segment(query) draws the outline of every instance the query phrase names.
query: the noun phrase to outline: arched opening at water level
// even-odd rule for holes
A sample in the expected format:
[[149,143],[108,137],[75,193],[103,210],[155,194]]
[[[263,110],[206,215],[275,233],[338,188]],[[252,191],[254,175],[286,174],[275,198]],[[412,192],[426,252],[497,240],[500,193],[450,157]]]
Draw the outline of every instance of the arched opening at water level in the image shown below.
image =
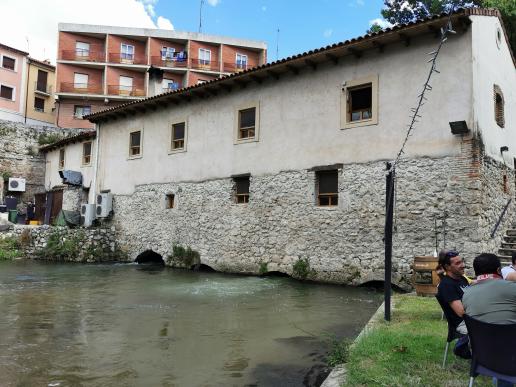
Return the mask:
[[[374,280],[363,283],[358,286],[362,288],[367,288],[374,289],[379,291],[384,289],[384,281],[378,280]],[[393,290],[402,293],[407,291],[395,284],[391,284],[392,291]]]
[[142,253],[138,255],[135,261],[135,262],[139,264],[156,265],[162,266],[166,265],[161,255],[151,250],[147,250]]
[[205,272],[215,272],[217,271],[208,265],[204,264],[199,264],[197,265],[192,266],[192,269],[196,271]]
[[262,275],[264,277],[291,277],[286,273],[285,273],[278,271],[270,271]]

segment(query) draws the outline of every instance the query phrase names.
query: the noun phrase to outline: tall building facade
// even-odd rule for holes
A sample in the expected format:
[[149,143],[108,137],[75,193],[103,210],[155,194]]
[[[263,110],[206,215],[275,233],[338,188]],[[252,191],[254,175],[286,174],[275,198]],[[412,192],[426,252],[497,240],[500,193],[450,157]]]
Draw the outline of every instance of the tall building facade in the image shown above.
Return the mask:
[[22,121],[25,107],[24,101],[25,91],[23,86],[26,82],[27,69],[26,70],[28,53],[2,44],[0,44],[0,119],[4,119],[14,121]]
[[[209,81],[234,72],[241,71],[266,63],[266,44],[262,42],[192,33],[163,30],[60,23],[58,37],[57,70],[56,80],[57,112],[56,122],[58,126],[73,128],[92,128],[93,124],[81,117],[127,102],[147,97],[154,93],[167,92]],[[152,66],[163,70],[163,80],[160,88],[149,87],[149,77],[148,70]]]

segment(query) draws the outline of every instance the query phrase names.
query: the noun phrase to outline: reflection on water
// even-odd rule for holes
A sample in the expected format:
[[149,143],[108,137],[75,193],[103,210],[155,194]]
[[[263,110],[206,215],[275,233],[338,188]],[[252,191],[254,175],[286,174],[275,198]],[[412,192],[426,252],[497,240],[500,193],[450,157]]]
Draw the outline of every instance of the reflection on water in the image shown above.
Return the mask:
[[369,290],[301,283],[287,278],[259,278],[126,265],[92,265],[46,264],[34,262],[0,262],[0,386],[242,386],[246,385],[275,386],[318,385],[324,376],[325,332],[354,337],[379,305],[380,295]]

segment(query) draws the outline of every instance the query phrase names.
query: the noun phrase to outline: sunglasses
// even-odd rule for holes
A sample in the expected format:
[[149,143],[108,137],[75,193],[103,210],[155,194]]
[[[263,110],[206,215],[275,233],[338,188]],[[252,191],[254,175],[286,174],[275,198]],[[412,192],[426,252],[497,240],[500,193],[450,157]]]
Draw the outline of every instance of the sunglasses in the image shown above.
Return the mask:
[[449,258],[451,258],[459,256],[459,252],[451,250],[446,253],[446,257]]

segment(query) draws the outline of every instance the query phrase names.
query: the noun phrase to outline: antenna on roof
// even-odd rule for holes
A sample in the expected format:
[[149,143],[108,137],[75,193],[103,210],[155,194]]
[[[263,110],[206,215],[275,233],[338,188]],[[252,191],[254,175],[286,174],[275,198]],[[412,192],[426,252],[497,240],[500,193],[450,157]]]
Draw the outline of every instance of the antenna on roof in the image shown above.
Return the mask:
[[279,58],[279,36],[280,30],[278,27],[277,31],[276,52],[276,62]]
[[27,52],[30,52],[29,40],[28,36],[25,37],[27,44]]
[[203,32],[202,31],[202,8],[204,4],[204,0],[200,0],[199,17],[199,33]]

